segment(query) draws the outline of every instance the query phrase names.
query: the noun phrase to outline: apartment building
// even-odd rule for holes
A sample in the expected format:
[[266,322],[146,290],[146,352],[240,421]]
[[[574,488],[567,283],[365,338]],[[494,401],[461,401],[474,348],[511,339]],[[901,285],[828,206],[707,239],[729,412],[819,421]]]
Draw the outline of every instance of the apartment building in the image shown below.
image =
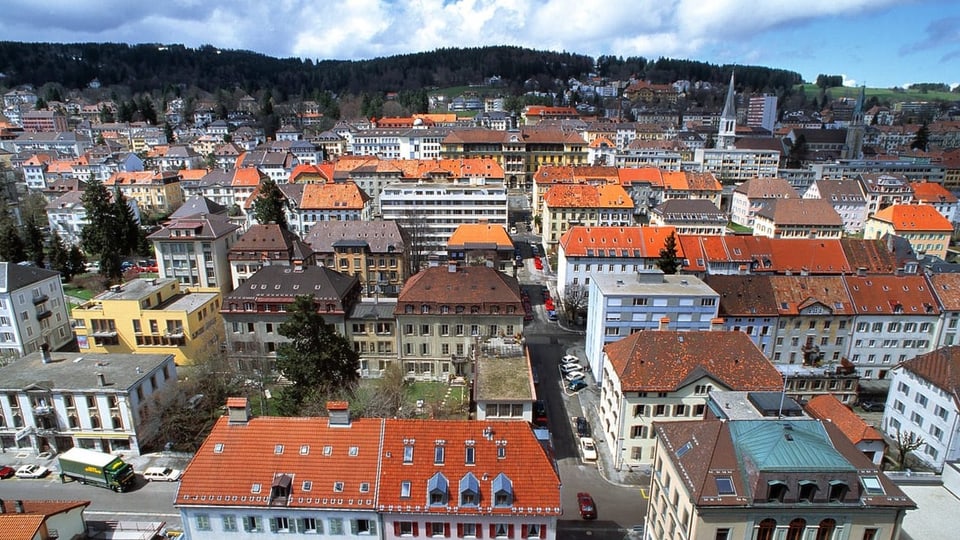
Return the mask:
[[59,272],[6,262],[0,262],[0,357],[11,359],[42,350],[56,350],[70,343],[73,339]]
[[323,221],[314,225],[304,239],[315,253],[317,263],[345,274],[358,276],[365,297],[387,296],[395,297],[409,274],[409,239],[396,221],[375,220],[371,221]]

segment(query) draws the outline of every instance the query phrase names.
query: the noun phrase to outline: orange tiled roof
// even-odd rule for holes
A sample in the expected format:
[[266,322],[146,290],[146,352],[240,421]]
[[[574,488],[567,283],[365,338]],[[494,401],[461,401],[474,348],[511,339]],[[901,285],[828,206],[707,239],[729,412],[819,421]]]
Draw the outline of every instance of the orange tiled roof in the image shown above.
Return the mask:
[[831,313],[838,315],[854,315],[854,309],[843,280],[841,276],[792,276],[777,275],[769,277],[776,299],[777,307],[780,315],[799,315],[802,310],[816,304],[822,305]]
[[178,171],[182,180],[186,180],[190,181],[195,180],[199,181],[201,179],[210,172],[208,169],[182,169]]
[[473,224],[460,224],[450,237],[447,243],[448,249],[452,247],[461,247],[471,244],[495,244],[498,249],[513,249],[513,243],[504,227],[498,224],[482,223],[477,223]]
[[41,527],[46,519],[44,515],[18,514],[10,513],[8,509],[8,513],[0,514],[0,536],[6,540],[32,540],[38,537]]
[[38,153],[31,156],[25,161],[24,160],[23,166],[37,166],[45,164],[51,162],[53,159],[51,155],[44,153]]
[[[567,257],[586,257],[589,249],[595,253],[601,248],[608,254],[613,253],[621,257],[639,257],[648,258],[659,257],[659,251],[663,248],[666,238],[675,233],[675,228],[671,226],[658,227],[654,226],[632,227],[594,227],[574,226],[560,237],[560,244]],[[677,249],[679,258],[685,258],[683,247],[678,242]]]
[[884,441],[883,436],[874,428],[868,424],[832,394],[824,394],[812,398],[805,406],[808,413],[819,419],[832,422],[854,445],[866,441]]
[[960,407],[960,346],[955,345],[941,348],[928,353],[923,354],[901,363],[902,367],[924,379],[952,396],[956,406]]
[[644,167],[642,168],[620,168],[618,171],[619,180],[622,185],[627,186],[636,183],[648,183],[656,187],[664,187],[663,170],[653,167]]
[[960,311],[960,273],[936,273],[928,276],[932,292],[939,299],[939,303],[943,308],[944,311]]
[[303,210],[339,210],[343,209],[362,210],[370,199],[353,181],[342,183],[305,184],[299,207]]
[[290,172],[289,179],[290,182],[325,182],[332,181],[333,177],[331,173],[333,171],[332,167],[326,168],[319,165],[309,164],[299,164]]
[[635,333],[605,346],[604,350],[620,379],[622,392],[672,392],[707,375],[728,389],[736,391],[780,391],[783,383],[781,374],[745,333],[737,331],[712,331],[690,332],[668,331],[646,331]]
[[895,231],[901,232],[924,231],[933,231],[952,232],[953,228],[950,222],[932,206],[925,204],[904,205],[900,204],[887,207],[875,213],[871,218],[891,224]]
[[[520,286],[516,278],[507,275],[495,269],[484,266],[457,267],[453,273],[446,267],[432,267],[422,270],[407,280],[399,294],[396,315],[404,314],[405,303],[414,303],[418,305],[417,312],[420,304],[457,304],[465,306],[503,305],[508,306],[512,305],[519,310],[521,306]],[[501,309],[500,316],[516,316]],[[489,313],[489,309],[480,308],[480,313]]]
[[112,174],[103,184],[108,186],[121,185],[152,184],[155,174],[153,171],[139,171],[137,172],[117,172]]
[[634,205],[628,193],[618,184],[605,184],[600,186],[579,184],[559,184],[550,188],[543,197],[547,206],[551,208],[611,208],[632,209]]
[[234,174],[231,184],[233,187],[248,186],[259,186],[268,176],[257,168],[255,167],[242,167],[234,170]]
[[688,171],[664,171],[662,174],[663,184],[666,189],[689,191],[713,191],[718,192],[722,191],[722,187],[720,183],[713,174],[708,172],[704,173]]
[[913,189],[914,195],[914,199],[922,202],[931,203],[956,203],[958,199],[940,183],[924,181],[922,182],[914,182],[909,185]]
[[845,276],[844,279],[855,309],[859,314],[883,314],[907,316],[914,315],[940,315],[940,310],[924,276],[920,275],[875,275],[871,276]]

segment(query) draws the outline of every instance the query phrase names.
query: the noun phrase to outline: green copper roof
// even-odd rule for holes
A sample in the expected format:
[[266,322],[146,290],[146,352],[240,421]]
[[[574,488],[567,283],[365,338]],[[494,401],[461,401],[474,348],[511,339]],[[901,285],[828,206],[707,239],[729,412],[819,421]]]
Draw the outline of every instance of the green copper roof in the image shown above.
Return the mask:
[[817,470],[840,471],[852,471],[856,470],[834,447],[827,433],[819,421],[803,420],[785,420],[743,420],[730,423],[730,430],[733,444],[741,463],[752,463],[752,467],[759,471],[813,471]]

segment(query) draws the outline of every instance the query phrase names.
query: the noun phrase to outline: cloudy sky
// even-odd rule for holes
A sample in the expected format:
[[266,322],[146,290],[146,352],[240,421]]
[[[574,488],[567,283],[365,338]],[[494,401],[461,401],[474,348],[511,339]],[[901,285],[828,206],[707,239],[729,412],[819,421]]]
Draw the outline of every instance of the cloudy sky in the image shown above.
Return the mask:
[[819,73],[844,74],[847,83],[884,87],[920,82],[960,83],[960,3],[955,0],[616,0],[603,2],[586,0],[230,0],[162,0],[149,2],[122,0],[3,0],[0,18],[0,39],[12,41],[166,43],[254,50],[271,56],[322,59],[362,59],[450,47],[509,44],[533,48],[599,55],[687,58],[717,63],[762,65],[795,70],[811,82]]

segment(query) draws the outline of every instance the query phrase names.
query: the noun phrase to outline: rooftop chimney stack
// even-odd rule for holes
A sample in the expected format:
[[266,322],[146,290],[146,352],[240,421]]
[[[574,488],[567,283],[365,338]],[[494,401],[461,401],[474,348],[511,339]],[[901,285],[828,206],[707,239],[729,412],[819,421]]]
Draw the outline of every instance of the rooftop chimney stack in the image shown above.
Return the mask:
[[245,397],[228,397],[226,404],[228,417],[228,424],[247,424],[252,416],[248,399]]
[[100,387],[104,387],[106,386],[106,382],[105,375],[102,373],[97,373],[98,385]]
[[42,356],[42,364],[48,364],[52,362],[49,345],[46,342],[40,345],[40,349]]
[[326,405],[329,417],[328,418],[328,426],[337,426],[346,427],[350,426],[351,421],[349,411],[349,403],[345,401],[328,401]]
[[659,320],[658,330],[661,331],[665,331],[669,329],[670,318],[665,316]]

